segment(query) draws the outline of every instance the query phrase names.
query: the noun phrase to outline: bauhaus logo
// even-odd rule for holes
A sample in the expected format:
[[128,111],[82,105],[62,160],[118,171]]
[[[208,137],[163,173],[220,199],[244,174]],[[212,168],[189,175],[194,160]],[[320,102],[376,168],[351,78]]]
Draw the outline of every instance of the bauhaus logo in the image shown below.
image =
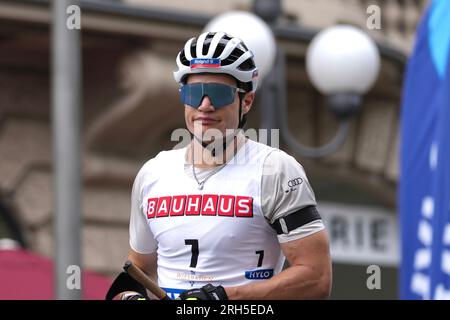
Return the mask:
[[253,198],[246,196],[207,194],[201,195],[182,195],[148,198],[147,205],[147,215],[148,219],[155,218],[183,216],[215,216],[238,217],[248,218],[253,216]]

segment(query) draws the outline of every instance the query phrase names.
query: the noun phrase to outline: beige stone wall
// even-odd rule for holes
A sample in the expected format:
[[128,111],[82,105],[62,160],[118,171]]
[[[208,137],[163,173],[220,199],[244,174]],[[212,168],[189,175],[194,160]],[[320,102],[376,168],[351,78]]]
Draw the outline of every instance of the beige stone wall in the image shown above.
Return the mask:
[[[49,124],[33,120],[14,118],[6,118],[0,131],[0,193],[12,206],[16,219],[19,223],[25,236],[25,240],[31,249],[47,256],[52,256],[54,248],[52,237],[53,232],[52,228],[54,216],[53,205],[53,183],[51,153],[50,147],[51,141]],[[130,160],[126,161],[110,157],[106,159],[85,155],[83,160],[84,168],[82,198],[82,214],[83,224],[82,235],[83,245],[82,249],[84,265],[88,268],[112,274],[118,270],[126,257],[128,246],[127,238],[130,201],[130,193],[132,180],[139,168],[140,162]]]
[[[305,27],[319,30],[328,26],[340,23],[346,23],[356,25],[363,29],[376,39],[387,43],[406,53],[411,51],[413,44],[416,27],[422,13],[429,0],[410,1],[382,0],[282,0],[283,13],[281,21],[298,24]],[[125,0],[128,4],[173,10],[190,13],[217,15],[230,10],[252,10],[253,0],[228,0],[216,1],[194,0],[185,1],[181,0]],[[381,29],[371,30],[367,27],[367,21],[372,11],[368,12],[368,7],[373,5],[378,6],[381,14]]]
[[[413,44],[416,27],[422,13],[428,1],[427,0],[413,1],[397,1],[393,0],[389,1],[377,0],[299,0],[284,0],[283,3],[286,13],[294,16],[299,24],[309,27],[320,29],[334,24],[343,23],[348,23],[358,26],[366,31],[373,37],[379,41],[385,42],[394,47],[407,53],[411,50]],[[375,6],[379,7],[381,22],[380,29],[375,29],[371,30],[368,26],[367,22],[373,11],[368,10],[369,6]]]
[[229,10],[250,10],[252,4],[252,0],[224,0],[220,1],[190,0],[171,0],[167,1],[163,0],[125,0],[125,2],[135,5],[141,5],[180,11],[187,12],[207,14],[213,15],[222,13]]

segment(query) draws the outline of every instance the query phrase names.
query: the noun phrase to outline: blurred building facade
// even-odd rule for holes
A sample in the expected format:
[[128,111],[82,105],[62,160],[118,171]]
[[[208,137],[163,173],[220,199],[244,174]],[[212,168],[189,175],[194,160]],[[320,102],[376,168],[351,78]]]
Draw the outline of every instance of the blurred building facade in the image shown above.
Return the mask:
[[[83,262],[85,267],[111,276],[120,271],[128,250],[128,226],[131,185],[140,165],[163,149],[170,149],[179,141],[171,141],[170,136],[174,129],[184,127],[184,117],[177,95],[177,86],[172,77],[177,53],[187,39],[198,34],[208,18],[228,10],[251,10],[253,0],[204,1],[198,0],[127,0],[123,1],[82,1],[83,98]],[[395,220],[399,138],[399,111],[404,64],[413,44],[415,28],[426,4],[425,0],[408,1],[324,0],[284,0],[280,25],[311,30],[318,30],[337,23],[349,23],[359,26],[384,46],[381,74],[377,83],[365,98],[363,109],[352,121],[351,133],[343,147],[333,155],[319,160],[297,158],[304,165],[319,202],[331,208],[339,202],[342,211],[351,211],[358,207],[387,212]],[[49,256],[53,255],[52,230],[52,175],[50,34],[51,9],[49,0],[0,0],[0,210],[4,218],[1,237],[17,238],[34,251]],[[281,34],[276,38],[287,54],[287,76],[290,130],[303,142],[310,145],[320,145],[332,138],[338,123],[325,108],[324,99],[311,85],[305,72],[305,53],[309,41],[296,41]],[[336,298],[378,297],[365,291],[367,273],[360,274],[361,285],[352,292],[345,292],[345,276],[362,270],[363,262],[355,269],[342,258],[342,262],[337,261],[335,269]],[[358,219],[332,221],[331,239],[349,245],[353,238],[344,234],[351,229],[358,233]],[[367,7],[376,4],[381,10],[381,29],[369,30],[367,26]],[[261,117],[256,104],[250,115],[248,127],[258,129]],[[395,262],[389,264],[389,282],[395,282]],[[390,291],[381,297],[394,298],[396,283],[389,283]],[[281,140],[281,148],[290,151]],[[368,242],[375,236],[369,234]]]

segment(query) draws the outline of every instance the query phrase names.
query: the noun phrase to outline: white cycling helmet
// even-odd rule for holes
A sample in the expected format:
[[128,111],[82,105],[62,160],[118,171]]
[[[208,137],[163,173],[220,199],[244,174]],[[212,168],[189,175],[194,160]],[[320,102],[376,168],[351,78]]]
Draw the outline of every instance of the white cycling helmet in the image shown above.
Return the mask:
[[258,70],[255,65],[253,54],[247,47],[240,38],[233,37],[223,32],[205,32],[197,38],[192,38],[187,41],[184,47],[179,53],[176,60],[178,68],[174,73],[175,80],[179,83],[184,84],[188,75],[200,73],[219,73],[231,75],[238,80],[238,86],[247,91],[256,91],[258,79]]

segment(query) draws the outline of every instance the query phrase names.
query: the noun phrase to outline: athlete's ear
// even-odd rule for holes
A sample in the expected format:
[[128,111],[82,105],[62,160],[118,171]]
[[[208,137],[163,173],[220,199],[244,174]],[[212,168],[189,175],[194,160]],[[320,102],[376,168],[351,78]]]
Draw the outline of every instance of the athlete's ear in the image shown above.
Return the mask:
[[251,108],[254,101],[255,95],[255,93],[253,92],[247,92],[244,97],[243,102],[242,110],[242,114],[244,114],[248,113]]

